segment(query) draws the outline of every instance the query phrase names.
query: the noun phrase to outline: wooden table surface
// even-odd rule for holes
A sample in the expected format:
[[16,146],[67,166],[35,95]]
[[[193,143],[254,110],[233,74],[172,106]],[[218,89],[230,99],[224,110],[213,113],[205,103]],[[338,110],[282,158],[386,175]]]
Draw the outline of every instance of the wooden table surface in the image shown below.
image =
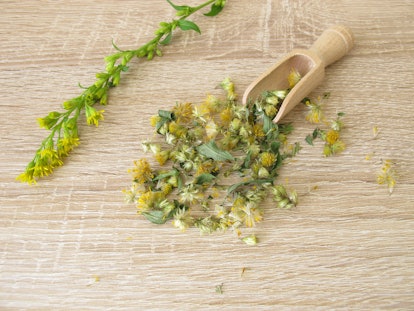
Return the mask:
[[[192,18],[203,32],[177,32],[172,44],[164,48],[164,56],[150,62],[134,60],[119,86],[111,91],[109,104],[105,109],[105,120],[97,127],[80,126],[81,144],[55,173],[32,187],[15,180],[31,159],[47,132],[39,128],[36,119],[61,108],[62,102],[80,94],[79,86],[93,84],[95,74],[104,68],[103,58],[113,52],[111,39],[122,49],[135,49],[150,39],[159,22],[173,18],[173,9],[163,0],[141,1],[34,1],[2,1],[0,16],[0,117],[0,251],[0,310],[377,310],[414,310],[414,93],[414,2],[409,0],[350,0],[346,1],[326,0],[230,0],[222,13],[210,19],[198,13]],[[216,87],[225,77],[232,77],[239,95],[261,73],[293,48],[308,48],[324,29],[334,24],[345,24],[354,31],[355,46],[348,56],[327,68],[325,81],[311,96],[317,96],[328,90],[332,94],[323,107],[327,116],[334,116],[338,111],[346,113],[343,137],[348,149],[338,156],[323,158],[320,144],[309,146],[302,139],[316,127],[304,120],[305,106],[297,106],[285,119],[294,125],[293,139],[301,139],[303,148],[296,158],[281,169],[280,180],[299,191],[300,204],[292,210],[276,210],[270,201],[265,207],[265,219],[252,230],[261,240],[257,246],[244,245],[232,232],[201,236],[196,228],[182,233],[168,224],[156,226],[137,215],[135,207],[124,202],[122,190],[130,186],[128,171],[135,159],[144,157],[140,142],[153,137],[149,119],[159,109],[172,107],[176,102],[201,102],[207,94],[222,94]],[[377,184],[376,176],[384,159],[392,159],[399,175],[393,195],[389,195],[386,186]],[[378,138],[373,139],[372,129],[378,126]],[[223,293],[216,293],[216,287],[222,284]]]

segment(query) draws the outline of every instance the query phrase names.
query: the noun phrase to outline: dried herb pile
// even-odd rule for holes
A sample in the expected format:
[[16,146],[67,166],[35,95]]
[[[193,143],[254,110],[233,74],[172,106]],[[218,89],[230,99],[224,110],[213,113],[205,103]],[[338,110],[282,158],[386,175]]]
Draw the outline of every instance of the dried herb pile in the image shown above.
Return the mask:
[[[294,157],[301,148],[299,143],[289,144],[287,138],[293,129],[291,125],[276,124],[272,121],[288,92],[301,79],[297,72],[293,70],[288,78],[290,89],[263,92],[261,96],[245,106],[238,103],[233,84],[228,78],[220,84],[226,92],[226,98],[208,96],[202,104],[182,103],[176,104],[170,111],[160,110],[157,115],[151,118],[151,123],[155,130],[163,139],[159,141],[143,143],[144,150],[153,153],[156,162],[152,163],[144,157],[134,162],[134,167],[130,170],[133,180],[131,188],[125,191],[128,201],[136,205],[138,212],[154,223],[161,224],[171,220],[173,225],[182,230],[196,226],[203,234],[234,229],[239,235],[241,227],[252,227],[263,219],[263,201],[270,195],[278,208],[291,208],[299,202],[296,191],[288,189],[277,181],[278,171],[286,159]],[[328,132],[318,129],[307,138],[308,144],[318,137],[325,140],[330,155],[343,150],[344,145],[339,139],[339,134],[342,124],[339,119],[342,113],[335,122],[336,126]],[[310,116],[316,113],[312,109],[317,103],[305,98],[304,102],[310,109]],[[340,144],[341,148],[331,148],[336,144]]]

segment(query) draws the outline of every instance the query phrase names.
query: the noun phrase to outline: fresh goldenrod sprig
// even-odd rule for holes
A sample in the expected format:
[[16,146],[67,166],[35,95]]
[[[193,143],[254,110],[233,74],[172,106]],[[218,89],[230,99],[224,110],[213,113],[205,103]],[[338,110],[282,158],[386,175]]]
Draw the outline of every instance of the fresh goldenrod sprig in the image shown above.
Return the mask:
[[34,184],[38,178],[51,174],[53,170],[63,164],[63,160],[79,143],[78,123],[81,113],[85,114],[87,124],[98,126],[99,122],[104,119],[104,110],[99,110],[93,107],[97,104],[104,105],[108,103],[109,90],[119,85],[122,73],[128,70],[130,61],[135,58],[145,58],[150,60],[157,56],[162,56],[161,46],[171,43],[173,31],[178,28],[184,31],[191,30],[201,33],[197,24],[187,19],[191,15],[207,6],[211,5],[210,11],[203,15],[212,16],[218,15],[225,5],[226,0],[209,0],[198,6],[176,5],[169,0],[166,1],[175,9],[178,19],[174,19],[170,22],[161,22],[155,33],[155,37],[137,49],[131,50],[122,50],[113,44],[117,52],[105,58],[105,70],[96,74],[96,81],[88,87],[82,87],[83,91],[80,95],[63,103],[64,112],[51,112],[45,117],[38,119],[39,125],[45,129],[50,130],[50,134],[43,140],[33,159],[27,166],[24,172],[16,178],[22,182]]

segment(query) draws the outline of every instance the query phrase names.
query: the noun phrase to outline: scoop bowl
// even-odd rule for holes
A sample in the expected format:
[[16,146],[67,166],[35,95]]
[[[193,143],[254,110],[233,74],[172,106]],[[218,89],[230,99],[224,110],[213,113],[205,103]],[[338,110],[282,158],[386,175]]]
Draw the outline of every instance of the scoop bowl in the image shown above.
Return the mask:
[[289,88],[287,77],[292,70],[296,70],[302,77],[298,83],[292,88],[284,100],[273,121],[277,123],[285,116],[323,81],[325,74],[325,68],[344,56],[352,49],[354,42],[354,38],[350,29],[341,25],[336,25],[324,31],[321,35],[315,42],[310,49],[306,50],[302,49],[295,49],[286,55],[249,85],[244,94],[242,100],[242,104],[247,104],[249,100],[257,98],[265,91],[281,90]]

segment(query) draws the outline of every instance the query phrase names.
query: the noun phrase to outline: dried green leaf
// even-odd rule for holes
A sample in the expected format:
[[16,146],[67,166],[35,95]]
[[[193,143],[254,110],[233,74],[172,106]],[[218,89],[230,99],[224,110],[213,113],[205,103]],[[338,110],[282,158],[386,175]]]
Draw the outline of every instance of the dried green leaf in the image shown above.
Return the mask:
[[274,178],[270,178],[266,179],[256,179],[238,183],[234,184],[228,188],[228,189],[227,193],[230,194],[236,190],[238,188],[242,186],[245,186],[253,184],[259,184],[257,185],[268,183],[273,183]]
[[150,211],[141,213],[146,217],[146,219],[155,224],[164,224],[168,219],[169,218],[165,217],[164,212],[159,210],[152,210]]
[[212,181],[217,177],[213,175],[208,173],[204,173],[200,175],[195,179],[195,184],[202,185],[206,183],[210,183]]
[[214,141],[210,141],[210,142],[201,145],[197,147],[197,151],[202,155],[207,158],[210,158],[216,161],[234,161],[234,158],[230,153],[219,148]]
[[177,176],[179,175],[179,171],[176,169],[172,169],[172,170],[167,172],[167,173],[160,174],[156,176],[153,180],[154,181],[162,180],[166,178],[172,177],[173,176]]
[[313,136],[309,134],[309,135],[306,136],[305,140],[309,145],[313,145],[313,143],[314,139]]
[[280,147],[281,143],[279,142],[275,142],[277,141],[273,142],[272,142],[270,147],[272,152],[275,154],[278,154],[279,152]]

